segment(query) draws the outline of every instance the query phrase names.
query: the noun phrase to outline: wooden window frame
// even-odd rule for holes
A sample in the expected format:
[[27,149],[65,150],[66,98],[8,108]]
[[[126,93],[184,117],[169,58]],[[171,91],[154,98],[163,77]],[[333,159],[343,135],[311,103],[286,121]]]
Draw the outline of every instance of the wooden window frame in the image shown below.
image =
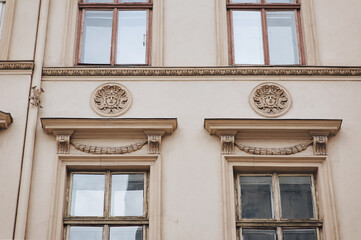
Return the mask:
[[[76,65],[94,65],[127,66],[151,66],[151,51],[152,39],[151,35],[152,31],[152,20],[153,0],[147,0],[147,2],[127,2],[119,3],[118,0],[113,0],[113,3],[85,3],[85,0],[79,0],[78,5],[79,11],[78,18],[78,29],[76,53]],[[147,11],[147,20],[146,40],[145,64],[116,64],[116,55],[118,24],[118,12],[121,10],[143,10]],[[86,10],[112,10],[113,12],[112,28],[111,45],[110,64],[96,64],[82,63],[81,61],[83,34],[84,19]]]
[[[66,240],[70,239],[70,227],[74,226],[93,227],[103,227],[102,238],[104,240],[108,240],[110,236],[110,227],[117,227],[140,226],[143,228],[143,240],[148,239],[149,219],[148,213],[149,195],[149,171],[113,170],[90,170],[86,171],[72,170],[68,171],[67,178],[67,185],[65,209],[63,222],[64,226],[64,234]],[[143,210],[143,216],[110,216],[111,206],[111,177],[115,174],[144,174],[144,187]],[[104,201],[103,216],[88,217],[84,216],[70,216],[72,195],[73,175],[75,174],[96,174],[105,176]]]
[[294,0],[296,3],[266,3],[266,0],[260,0],[260,3],[233,3],[232,0],[226,0],[227,10],[228,28],[229,50],[229,61],[231,65],[246,65],[244,64],[235,64],[234,41],[232,11],[237,10],[249,11],[250,10],[256,10],[261,12],[261,21],[263,42],[264,62],[265,63],[261,65],[270,65],[270,61],[269,46],[267,24],[266,11],[295,11],[295,17],[298,47],[299,63],[297,64],[286,64],[289,65],[305,65],[304,47],[304,43],[303,39],[300,9],[301,9],[301,0]]
[[[316,239],[321,240],[320,230],[323,226],[323,222],[319,220],[317,205],[317,199],[315,179],[317,177],[316,173],[311,172],[307,173],[298,172],[296,173],[282,172],[260,173],[245,173],[235,172],[234,177],[235,191],[236,215],[237,239],[243,240],[242,233],[242,229],[269,230],[275,230],[277,238],[283,240],[283,230],[285,229],[289,230],[298,229],[314,229],[316,233]],[[272,178],[272,204],[273,218],[267,219],[242,219],[241,199],[240,180],[240,176],[249,176],[258,177],[267,176]],[[286,219],[282,218],[281,196],[280,191],[279,178],[284,176],[291,177],[306,176],[311,178],[311,186],[313,205],[313,213],[314,217],[309,219]]]

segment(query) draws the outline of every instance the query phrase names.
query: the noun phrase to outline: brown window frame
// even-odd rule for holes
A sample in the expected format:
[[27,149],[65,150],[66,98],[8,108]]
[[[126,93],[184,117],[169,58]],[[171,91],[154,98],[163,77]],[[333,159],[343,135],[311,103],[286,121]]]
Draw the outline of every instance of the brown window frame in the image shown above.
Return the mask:
[[[307,172],[285,172],[281,171],[273,172],[257,172],[249,173],[248,171],[234,172],[235,195],[236,211],[236,225],[237,239],[242,240],[242,229],[263,230],[275,230],[276,234],[276,239],[283,235],[283,230],[304,229],[315,229],[317,240],[321,240],[321,234],[320,232],[323,226],[323,222],[320,219],[318,208],[317,193],[316,185],[317,177],[317,173]],[[307,219],[286,219],[282,217],[281,200],[279,184],[279,176],[307,176],[311,177],[312,189],[313,211],[314,215],[313,218]],[[274,216],[269,219],[255,218],[257,219],[246,218],[242,218],[241,201],[242,201],[240,185],[240,176],[267,176],[272,177],[272,200],[273,207],[272,207]]]
[[266,3],[266,0],[260,0],[260,3],[233,3],[232,0],[226,0],[227,10],[228,29],[229,49],[229,61],[231,65],[245,65],[243,64],[235,64],[234,42],[233,29],[232,11],[235,10],[257,10],[261,12],[262,27],[263,41],[264,61],[264,65],[270,65],[270,60],[269,47],[267,26],[266,11],[288,11],[293,10],[295,13],[295,17],[297,37],[298,42],[299,64],[288,64],[291,65],[305,65],[304,46],[302,34],[301,16],[300,13],[301,5],[300,0],[294,0],[294,3]]
[[[78,25],[78,29],[76,55],[76,65],[91,65],[130,66],[151,66],[151,36],[152,28],[151,30],[152,22],[153,0],[147,0],[147,2],[125,2],[119,3],[118,0],[113,0],[113,3],[85,3],[85,0],[78,0],[79,14]],[[116,50],[117,42],[118,20],[118,10],[147,10],[147,20],[146,43],[146,51],[145,64],[116,64]],[[84,18],[86,10],[113,10],[112,32],[111,45],[110,64],[97,64],[81,63],[82,46],[83,34]]]
[[[64,227],[64,240],[70,240],[70,226],[79,227],[103,227],[103,232],[102,234],[103,240],[109,239],[110,227],[142,226],[143,230],[143,238],[144,240],[148,239],[149,219],[149,215],[148,211],[149,205],[149,190],[150,172],[148,171],[108,170],[94,171],[90,170],[86,171],[78,170],[71,170],[67,172],[67,181],[66,198],[63,221]],[[113,174],[144,174],[144,187],[143,210],[143,216],[110,216],[111,206],[111,178]],[[103,216],[92,216],[88,217],[80,216],[71,216],[71,209],[73,177],[74,174],[97,174],[105,176],[104,203]]]

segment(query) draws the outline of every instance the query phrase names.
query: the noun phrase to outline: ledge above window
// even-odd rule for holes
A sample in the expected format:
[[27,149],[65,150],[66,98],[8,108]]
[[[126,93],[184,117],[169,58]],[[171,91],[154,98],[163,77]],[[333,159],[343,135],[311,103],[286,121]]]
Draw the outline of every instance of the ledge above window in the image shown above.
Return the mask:
[[6,129],[10,126],[13,121],[12,117],[10,113],[7,113],[0,111],[0,129]]

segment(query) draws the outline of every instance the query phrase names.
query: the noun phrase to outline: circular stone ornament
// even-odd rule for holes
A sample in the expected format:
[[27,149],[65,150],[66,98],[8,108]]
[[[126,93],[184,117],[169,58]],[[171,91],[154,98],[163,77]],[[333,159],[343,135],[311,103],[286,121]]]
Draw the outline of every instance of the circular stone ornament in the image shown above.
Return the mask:
[[129,90],[124,86],[120,84],[116,83],[105,83],[96,88],[92,95],[91,100],[91,106],[94,111],[98,114],[102,116],[111,117],[115,117],[125,113],[131,105],[132,101],[132,97]]
[[251,93],[249,98],[250,104],[255,112],[263,116],[271,118],[280,116],[286,113],[290,109],[292,102],[291,97],[288,91],[282,86],[276,83],[268,82],[259,85],[254,88]]

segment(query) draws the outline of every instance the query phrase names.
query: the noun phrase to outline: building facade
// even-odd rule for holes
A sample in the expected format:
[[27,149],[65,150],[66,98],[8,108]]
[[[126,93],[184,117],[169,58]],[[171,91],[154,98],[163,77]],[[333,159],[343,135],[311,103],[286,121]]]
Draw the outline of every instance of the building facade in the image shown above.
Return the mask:
[[358,185],[361,180],[361,165],[357,152],[361,138],[361,112],[353,107],[360,102],[361,78],[361,2],[356,0],[124,0],[0,0],[0,207],[0,239],[97,239],[164,240],[201,239],[218,240],[352,240],[361,238],[361,196]]

